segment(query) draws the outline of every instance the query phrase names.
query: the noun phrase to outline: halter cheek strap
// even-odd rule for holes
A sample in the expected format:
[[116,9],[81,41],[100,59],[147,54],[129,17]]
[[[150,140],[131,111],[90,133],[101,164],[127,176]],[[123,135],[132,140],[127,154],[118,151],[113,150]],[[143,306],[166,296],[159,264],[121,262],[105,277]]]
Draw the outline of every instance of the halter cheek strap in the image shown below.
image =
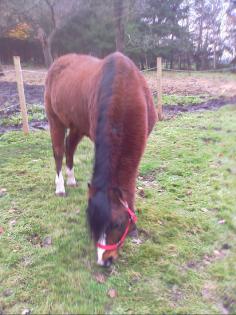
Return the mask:
[[129,215],[129,219],[128,224],[126,228],[124,233],[121,238],[117,243],[109,245],[103,245],[99,243],[96,244],[96,247],[106,250],[112,251],[110,250],[116,250],[122,246],[123,245],[129,231],[130,226],[132,222],[135,223],[137,222],[137,217],[133,211],[127,206],[126,209]]

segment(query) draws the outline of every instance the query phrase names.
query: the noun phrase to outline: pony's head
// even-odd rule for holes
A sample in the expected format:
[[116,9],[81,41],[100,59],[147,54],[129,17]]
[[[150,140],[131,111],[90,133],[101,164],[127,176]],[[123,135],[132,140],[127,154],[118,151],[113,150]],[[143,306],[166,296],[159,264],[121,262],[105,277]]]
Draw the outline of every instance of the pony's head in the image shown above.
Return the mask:
[[108,267],[118,256],[118,250],[123,244],[128,233],[130,233],[135,227],[136,217],[134,213],[129,209],[127,204],[120,189],[116,188],[113,188],[107,191],[97,189],[90,185],[89,186],[89,198],[87,211],[88,221],[93,239],[97,248],[97,264]]

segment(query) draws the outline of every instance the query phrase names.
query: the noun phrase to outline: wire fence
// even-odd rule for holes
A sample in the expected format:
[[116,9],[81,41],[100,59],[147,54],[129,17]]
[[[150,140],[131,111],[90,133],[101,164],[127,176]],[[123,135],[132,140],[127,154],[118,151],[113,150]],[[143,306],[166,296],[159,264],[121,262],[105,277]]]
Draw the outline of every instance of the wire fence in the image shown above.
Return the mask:
[[[24,69],[20,69],[21,73],[23,74],[26,97],[27,108],[30,114],[30,119],[45,120],[46,116],[44,110],[43,93],[44,87],[43,80],[47,73],[47,71],[37,70]],[[4,75],[13,74],[10,77],[11,82],[4,81],[4,76],[1,78],[0,82],[5,83],[11,85],[12,91],[8,90],[6,93],[7,85],[5,91],[0,90],[0,125],[2,122],[2,118],[8,117],[12,116],[14,121],[18,123],[20,120],[20,111],[18,93],[16,87],[16,76],[15,78],[16,70],[14,69],[5,69],[3,71]],[[149,72],[155,72],[155,81],[153,85],[152,90],[153,96],[158,96],[160,89],[162,94],[162,85],[160,82],[160,88],[157,83],[159,79],[157,78],[163,76],[160,72],[175,73],[189,73],[187,74],[196,73],[216,73],[229,72],[236,71],[236,66],[231,67],[227,67],[219,69],[202,70],[188,69],[169,69],[164,67],[157,64],[157,66],[144,69],[140,70],[141,73],[145,74]],[[40,77],[35,80],[39,79],[35,85],[29,84],[28,80],[32,74],[32,78],[33,76],[31,83],[34,82],[35,75]],[[192,98],[192,95],[183,95],[187,98]],[[35,101],[34,97],[34,93],[38,94]],[[24,74],[29,74],[29,76],[24,78]],[[2,89],[2,83],[0,87]],[[161,72],[157,71],[161,70]]]
[[[205,70],[187,69],[176,69],[162,68],[162,71],[167,72],[171,72],[182,73],[180,72],[187,73],[212,73],[217,72],[215,73],[222,72],[236,72],[236,65],[235,67],[228,68],[230,67],[225,68],[211,69]],[[152,67],[154,68],[149,68],[141,70],[140,71],[140,72],[144,72],[155,71],[157,70],[157,67]]]
[[[23,74],[24,72],[27,73],[43,74],[45,74],[46,76],[47,72],[48,71],[33,70],[22,69]],[[13,69],[9,69],[11,70],[3,70],[3,74],[11,73],[15,73],[15,70]]]

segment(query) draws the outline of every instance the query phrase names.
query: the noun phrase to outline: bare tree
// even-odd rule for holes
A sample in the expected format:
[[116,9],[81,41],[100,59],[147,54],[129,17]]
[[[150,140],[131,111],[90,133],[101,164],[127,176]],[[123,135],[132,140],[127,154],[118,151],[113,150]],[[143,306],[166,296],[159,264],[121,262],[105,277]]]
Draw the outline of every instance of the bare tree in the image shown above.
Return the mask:
[[28,15],[24,17],[32,25],[36,37],[40,42],[44,56],[45,64],[48,68],[53,61],[52,48],[52,41],[56,31],[63,27],[67,22],[71,18],[78,12],[79,4],[79,0],[69,0],[71,1],[63,0],[43,0],[37,5],[37,9],[29,16]]
[[233,60],[231,61],[234,65],[236,62],[236,0],[229,0],[228,3],[228,7],[226,13],[228,18],[227,29],[227,35],[226,47],[227,49],[232,55]]
[[212,64],[215,69],[223,52],[224,47],[222,37],[222,27],[223,15],[224,13],[222,0],[193,0],[189,1],[190,9],[190,30],[192,34],[194,49],[194,57],[197,69],[209,68]]
[[0,76],[3,76],[4,75],[3,68],[0,60]]
[[32,28],[32,36],[40,42],[44,56],[45,64],[48,68],[53,61],[52,50],[52,40],[57,30],[63,27],[67,22],[71,18],[78,12],[80,3],[83,3],[79,0],[69,0],[71,1],[63,0],[0,0],[0,8],[1,12],[5,12],[5,17],[4,14],[0,18],[0,23],[1,33],[5,32],[16,25],[20,22],[25,22]]
[[229,0],[229,4],[226,14],[227,12],[228,17],[230,18],[232,23],[235,24],[236,24],[236,0]]

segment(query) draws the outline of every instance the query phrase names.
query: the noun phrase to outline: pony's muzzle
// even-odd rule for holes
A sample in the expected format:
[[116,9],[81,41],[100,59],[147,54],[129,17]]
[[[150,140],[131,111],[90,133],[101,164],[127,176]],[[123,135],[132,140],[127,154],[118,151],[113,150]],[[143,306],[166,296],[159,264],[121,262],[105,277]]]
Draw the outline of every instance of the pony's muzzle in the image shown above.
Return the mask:
[[113,258],[111,255],[109,258],[105,260],[104,265],[104,267],[110,267],[113,262]]
[[112,264],[114,260],[112,256],[110,256],[104,260],[97,260],[97,264],[104,267],[110,267]]

